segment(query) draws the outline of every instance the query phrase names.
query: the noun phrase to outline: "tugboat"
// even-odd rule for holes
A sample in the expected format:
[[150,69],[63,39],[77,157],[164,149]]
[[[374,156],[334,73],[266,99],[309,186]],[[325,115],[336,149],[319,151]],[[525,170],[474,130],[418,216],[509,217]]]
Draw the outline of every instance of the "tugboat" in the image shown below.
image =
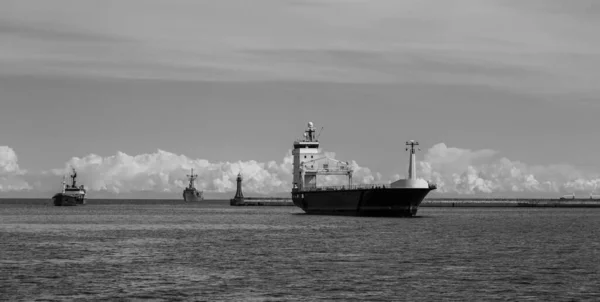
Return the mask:
[[184,189],[183,193],[183,197],[184,201],[189,202],[195,202],[204,200],[203,195],[203,191],[199,191],[195,188],[194,183],[194,182],[197,178],[198,174],[193,174],[193,167],[191,170],[191,174],[187,175],[189,182],[189,186]]
[[[410,155],[408,179],[401,179],[388,185],[352,185],[352,178],[353,168],[349,163],[329,158],[323,154],[319,147],[318,136],[315,136],[315,129],[312,122],[308,122],[308,128],[304,133],[304,138],[296,140],[293,145],[293,178],[292,199],[295,205],[308,214],[344,215],[361,216],[403,216],[408,217],[415,216],[419,206],[427,194],[436,188],[435,184],[416,178],[415,146],[420,145],[415,141],[406,141],[406,150],[410,151]],[[317,175],[343,175],[348,177],[348,186],[323,187],[317,186]]]
[[72,178],[72,183],[70,186],[66,184],[64,175],[63,178],[63,188],[61,193],[58,193],[53,196],[52,199],[55,206],[70,206],[85,205],[86,203],[85,199],[86,191],[83,185],[77,187],[76,180],[77,174],[74,168],[72,169],[73,173],[70,177]]

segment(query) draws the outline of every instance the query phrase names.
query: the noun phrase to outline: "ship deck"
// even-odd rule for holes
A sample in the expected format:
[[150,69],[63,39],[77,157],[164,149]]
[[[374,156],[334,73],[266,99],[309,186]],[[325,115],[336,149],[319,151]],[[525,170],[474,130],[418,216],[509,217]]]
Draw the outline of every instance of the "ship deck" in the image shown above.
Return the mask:
[[362,190],[385,189],[404,189],[402,188],[393,188],[389,185],[379,184],[370,184],[368,185],[359,185],[339,186],[335,186],[313,187],[309,187],[301,189],[293,190],[293,193],[318,192],[321,191],[355,191]]

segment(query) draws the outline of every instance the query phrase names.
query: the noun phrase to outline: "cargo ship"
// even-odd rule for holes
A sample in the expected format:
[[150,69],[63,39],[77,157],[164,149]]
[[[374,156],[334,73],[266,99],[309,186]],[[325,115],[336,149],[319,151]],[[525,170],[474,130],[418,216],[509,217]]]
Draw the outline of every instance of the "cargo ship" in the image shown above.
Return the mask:
[[63,188],[61,193],[58,193],[53,196],[52,199],[55,206],[73,206],[82,205],[86,204],[85,195],[86,197],[86,191],[83,185],[77,186],[76,180],[77,174],[74,168],[73,168],[71,176],[72,181],[71,185],[67,185],[65,181],[65,177],[63,175]]
[[193,167],[191,170],[191,174],[187,175],[189,182],[189,186],[184,189],[183,193],[183,197],[184,201],[189,202],[194,202],[201,201],[205,198],[203,198],[203,193],[202,191],[198,191],[195,187],[194,182],[197,178],[198,174],[193,174]]
[[[348,162],[340,161],[326,156],[320,149],[318,138],[315,134],[315,129],[313,123],[309,122],[303,138],[293,141],[293,178],[292,199],[294,204],[308,214],[344,215],[361,216],[389,216],[410,217],[415,216],[420,204],[429,192],[436,189],[436,185],[425,180],[416,178],[415,155],[418,142],[412,140],[406,142],[406,150],[410,152],[408,178],[399,180],[387,185],[353,185],[352,180],[353,168]],[[343,186],[317,186],[317,179],[318,175],[340,175],[348,177],[348,184]]]

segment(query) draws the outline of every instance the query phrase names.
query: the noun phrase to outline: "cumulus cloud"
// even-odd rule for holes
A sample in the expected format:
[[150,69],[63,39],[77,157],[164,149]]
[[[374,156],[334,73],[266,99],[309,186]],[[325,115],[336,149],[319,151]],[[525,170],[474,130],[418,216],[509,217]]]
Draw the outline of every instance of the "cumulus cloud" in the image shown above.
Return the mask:
[[[63,168],[54,170],[50,173],[58,176],[68,173],[71,166],[78,171],[81,181],[92,191],[105,191],[119,193],[142,191],[171,192],[180,192],[188,183],[186,177],[192,168],[198,176],[196,183],[197,187],[202,190],[221,193],[235,190],[237,174],[241,173],[244,179],[243,184],[245,192],[264,194],[288,192],[292,185],[292,164],[293,158],[290,150],[286,153],[281,162],[271,161],[267,162],[249,161],[225,162],[210,162],[204,159],[194,159],[159,149],[156,153],[136,155],[129,155],[119,151],[116,155],[104,157],[95,154],[91,154],[81,158],[75,157],[68,161]],[[352,161],[351,165],[355,168],[354,179],[355,183],[371,183],[382,178],[380,174],[374,173]],[[329,176],[322,179],[322,185],[331,185],[344,184],[347,180],[341,177]],[[334,158],[336,154],[327,152],[327,156]]]
[[5,146],[0,146],[0,173],[3,174],[17,172],[19,171],[18,160],[17,156],[13,149],[9,147]]
[[530,166],[518,161],[513,161],[507,158],[499,156],[498,152],[486,149],[480,150],[473,150],[449,147],[443,143],[439,143],[430,148],[424,156],[424,160],[419,163],[420,174],[423,178],[433,180],[438,186],[438,192],[465,194],[517,192],[517,193],[566,192],[593,192],[600,183],[600,176],[596,174],[583,172],[569,165]]
[[[0,167],[1,174],[0,191],[13,191],[20,189],[46,191],[58,188],[63,175],[69,174],[72,168],[76,169],[79,183],[84,184],[90,192],[133,193],[142,191],[179,193],[188,184],[187,176],[193,168],[198,177],[195,185],[203,191],[223,193],[236,190],[236,177],[240,172],[244,178],[244,192],[263,194],[289,192],[292,185],[292,165],[293,157],[289,149],[281,161],[258,162],[253,160],[232,162],[213,162],[203,159],[196,159],[162,150],[147,154],[131,155],[121,152],[105,157],[95,154],[90,154],[83,157],[73,157],[60,168],[34,173],[26,173],[18,168],[16,153],[10,147],[1,148]],[[381,175],[359,165],[355,161],[351,161],[354,171],[354,183],[370,183],[381,180]],[[347,180],[343,177],[330,176],[320,179],[322,185],[337,185],[345,184]],[[335,159],[335,153],[326,152],[327,156]]]
[[[77,170],[80,184],[84,184],[90,192],[107,192],[117,194],[143,192],[155,192],[179,194],[187,184],[186,176],[192,168],[198,176],[196,186],[205,192],[222,193],[234,191],[236,187],[236,178],[239,172],[244,178],[244,191],[249,194],[272,194],[289,192],[292,181],[292,155],[289,149],[281,161],[258,162],[253,160],[232,162],[211,162],[205,159],[196,159],[162,150],[147,154],[131,155],[121,152],[108,156],[92,154],[82,157],[73,157],[60,168],[38,172],[28,172],[19,167],[17,154],[11,147],[0,146],[0,192],[15,191],[45,192],[58,189],[63,175],[69,174],[72,167]],[[473,150],[451,147],[440,143],[431,147],[418,164],[418,177],[437,183],[439,193],[466,195],[515,193],[522,196],[541,193],[592,193],[600,184],[600,175],[586,172],[566,164],[541,166],[532,166],[503,157],[496,151],[487,149]],[[386,177],[366,167],[360,166],[356,161],[348,161],[354,170],[353,184],[389,183],[405,176],[400,174]],[[319,178],[319,185],[346,185],[347,179],[343,176],[325,176]],[[325,151],[325,156],[336,159],[336,153]]]
[[0,146],[0,191],[14,191],[27,190],[32,188],[22,177],[26,172],[26,171],[20,169],[18,163],[18,158],[16,154],[13,149],[7,146]]
[[270,193],[280,190],[289,189],[291,174],[291,152],[285,156],[282,163],[271,162],[263,163],[255,161],[221,162],[210,162],[204,159],[194,159],[162,150],[153,153],[136,155],[131,155],[121,152],[107,157],[91,154],[81,158],[75,157],[68,161],[62,169],[56,169],[51,172],[56,175],[68,174],[71,166],[79,172],[81,181],[92,191],[107,191],[117,193],[141,191],[178,192],[187,185],[186,175],[194,168],[194,174],[198,174],[197,187],[202,190],[216,192],[223,192],[235,190],[237,174],[241,172],[245,179],[244,184],[245,189],[259,193]]

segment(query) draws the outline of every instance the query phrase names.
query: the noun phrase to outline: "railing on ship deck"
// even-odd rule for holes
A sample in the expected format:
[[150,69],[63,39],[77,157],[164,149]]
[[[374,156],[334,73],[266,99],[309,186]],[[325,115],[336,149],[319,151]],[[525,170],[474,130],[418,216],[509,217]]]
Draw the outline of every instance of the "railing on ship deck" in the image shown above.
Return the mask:
[[347,190],[368,189],[382,189],[391,187],[389,185],[379,184],[361,184],[363,185],[359,185],[333,186],[311,187],[307,187],[300,190],[298,191],[328,191]]

